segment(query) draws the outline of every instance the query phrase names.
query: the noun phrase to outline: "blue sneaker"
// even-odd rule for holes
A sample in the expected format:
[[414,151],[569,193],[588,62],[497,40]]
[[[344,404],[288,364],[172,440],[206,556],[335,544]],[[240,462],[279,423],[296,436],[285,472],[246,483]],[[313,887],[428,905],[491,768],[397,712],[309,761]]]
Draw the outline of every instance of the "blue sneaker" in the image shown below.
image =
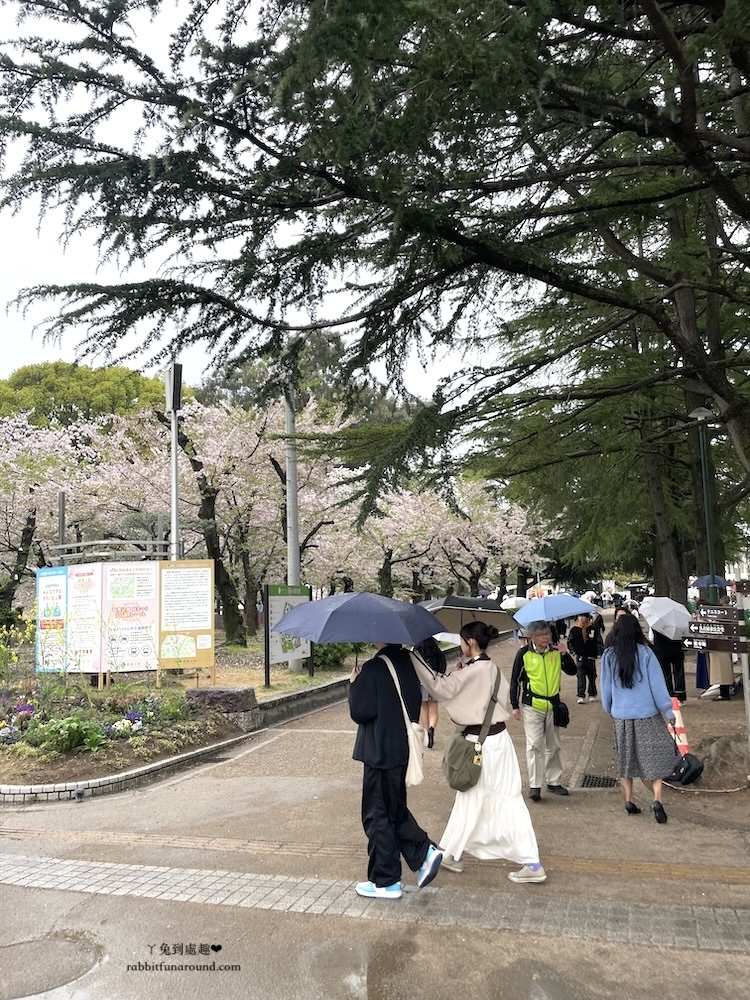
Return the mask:
[[435,877],[440,867],[443,856],[442,852],[433,845],[430,845],[424,861],[417,873],[417,886],[420,888],[429,884]]
[[396,899],[402,897],[402,891],[400,881],[389,886],[376,886],[371,881],[367,881],[356,884],[356,893],[361,896],[373,898]]

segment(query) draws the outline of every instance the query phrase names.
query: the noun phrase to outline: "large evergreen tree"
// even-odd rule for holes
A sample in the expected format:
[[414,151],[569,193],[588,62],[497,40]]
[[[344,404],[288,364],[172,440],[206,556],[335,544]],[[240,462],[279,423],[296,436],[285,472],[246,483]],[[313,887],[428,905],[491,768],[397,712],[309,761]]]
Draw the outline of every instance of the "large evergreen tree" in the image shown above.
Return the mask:
[[[183,21],[172,29],[161,3],[6,0],[3,5],[27,17],[25,41],[2,56],[2,136],[23,143],[21,164],[7,173],[5,203],[13,208],[33,197],[67,206],[70,226],[92,229],[105,253],[172,264],[143,282],[32,289],[29,296],[62,298],[51,332],[85,325],[87,350],[115,351],[124,333],[140,329],[145,347],[158,352],[163,329],[173,330],[173,347],[202,338],[219,354],[251,359],[288,350],[291,333],[333,327],[352,334],[349,367],[386,357],[394,379],[411,343],[472,345],[485,351],[485,363],[444,387],[418,429],[373,455],[372,484],[407,451],[444,441],[445,431],[491,408],[506,422],[515,411],[515,386],[536,380],[539,396],[574,425],[595,399],[676,388],[685,398],[660,440],[686,435],[684,415],[699,402],[712,405],[735,455],[734,503],[750,489],[750,414],[743,372],[747,368],[750,70],[750,12],[743,0],[697,2],[502,0],[464,3],[344,0],[270,0],[259,15],[244,2],[183,0]],[[602,379],[587,359],[591,344],[605,344],[619,361]]]

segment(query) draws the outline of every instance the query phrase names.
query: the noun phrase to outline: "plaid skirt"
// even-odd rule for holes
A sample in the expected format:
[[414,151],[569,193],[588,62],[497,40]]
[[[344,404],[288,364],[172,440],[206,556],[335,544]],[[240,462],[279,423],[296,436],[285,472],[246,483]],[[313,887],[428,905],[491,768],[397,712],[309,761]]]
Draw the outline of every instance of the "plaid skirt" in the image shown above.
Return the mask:
[[674,742],[661,715],[657,715],[649,718],[639,719],[613,719],[618,778],[641,778],[647,780],[661,779],[670,775],[674,769],[678,753]]

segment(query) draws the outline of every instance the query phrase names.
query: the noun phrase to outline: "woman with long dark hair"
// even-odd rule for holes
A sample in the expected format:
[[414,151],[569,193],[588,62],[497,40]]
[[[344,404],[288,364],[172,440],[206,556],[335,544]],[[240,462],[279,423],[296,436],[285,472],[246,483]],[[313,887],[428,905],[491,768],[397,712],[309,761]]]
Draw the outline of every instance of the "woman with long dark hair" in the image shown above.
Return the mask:
[[538,883],[546,880],[546,873],[540,861],[538,847],[529,812],[523,798],[521,776],[517,756],[505,723],[510,717],[510,684],[486,651],[491,641],[499,635],[497,628],[474,620],[460,629],[460,641],[463,658],[462,667],[448,674],[438,674],[415,656],[413,662],[420,681],[444,707],[450,717],[468,740],[475,740],[481,729],[499,672],[500,682],[489,731],[482,747],[482,765],[478,783],[465,791],[457,791],[452,811],[441,839],[444,854],[442,868],[459,874],[463,869],[463,854],[468,853],[479,859],[507,859],[523,866],[507,875],[510,881]]
[[662,803],[662,779],[673,772],[675,764],[676,746],[665,724],[665,719],[674,720],[672,703],[658,659],[643,634],[639,621],[632,615],[622,615],[615,623],[608,637],[601,664],[602,706],[613,719],[618,772],[625,798],[625,811],[632,816],[641,812],[632,799],[634,777],[640,778],[653,794],[652,810],[657,823],[667,823],[667,816]]

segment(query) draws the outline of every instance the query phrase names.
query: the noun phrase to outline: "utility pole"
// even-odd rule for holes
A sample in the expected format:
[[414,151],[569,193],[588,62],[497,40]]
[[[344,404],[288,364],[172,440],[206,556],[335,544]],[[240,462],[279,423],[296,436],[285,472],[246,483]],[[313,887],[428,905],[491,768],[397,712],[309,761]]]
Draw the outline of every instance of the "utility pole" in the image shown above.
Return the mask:
[[[296,427],[294,387],[290,384],[285,393],[286,466],[286,517],[287,539],[287,585],[292,586],[300,586],[300,560],[298,494],[297,457],[295,438]],[[289,660],[289,672],[301,673],[303,669],[303,659]]]

